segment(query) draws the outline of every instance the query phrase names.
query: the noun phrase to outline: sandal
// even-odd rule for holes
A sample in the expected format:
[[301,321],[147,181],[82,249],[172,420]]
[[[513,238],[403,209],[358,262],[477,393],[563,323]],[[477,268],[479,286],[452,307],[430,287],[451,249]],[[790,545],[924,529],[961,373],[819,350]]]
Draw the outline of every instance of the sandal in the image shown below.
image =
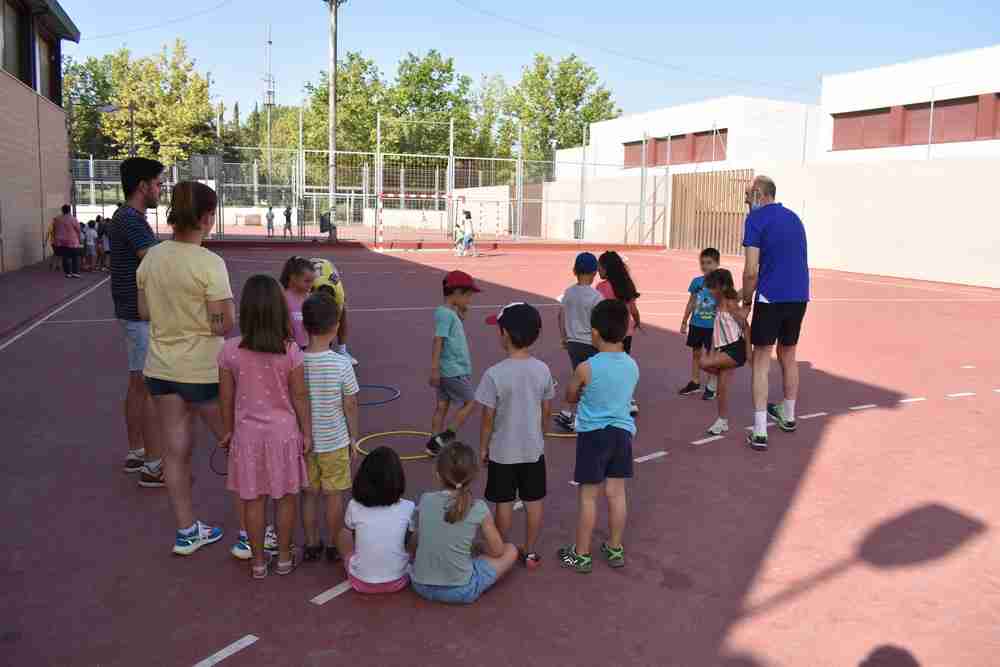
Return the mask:
[[268,575],[268,563],[266,562],[262,565],[251,565],[251,575],[253,579],[265,579]]
[[278,561],[275,571],[277,575],[284,576],[289,575],[295,570],[299,563],[299,561],[296,552],[292,551],[292,556],[290,561]]
[[320,560],[324,552],[324,544],[321,540],[317,545],[306,545],[303,550],[303,562],[310,562]]
[[539,554],[533,551],[529,552],[525,552],[522,548],[518,548],[518,556],[521,563],[529,569],[538,569],[541,565],[541,558]]

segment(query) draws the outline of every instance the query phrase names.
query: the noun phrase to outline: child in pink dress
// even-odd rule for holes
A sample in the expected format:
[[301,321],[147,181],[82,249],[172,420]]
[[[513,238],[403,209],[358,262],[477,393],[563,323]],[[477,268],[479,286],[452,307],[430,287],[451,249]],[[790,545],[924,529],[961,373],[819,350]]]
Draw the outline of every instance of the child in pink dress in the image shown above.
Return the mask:
[[302,317],[302,306],[306,298],[310,295],[316,276],[312,261],[303,257],[293,256],[286,261],[281,274],[280,281],[285,291],[285,296],[289,311],[294,339],[302,350],[309,344],[309,337],[304,327]]
[[277,502],[279,560],[276,571],[280,575],[290,574],[298,562],[290,545],[298,507],[298,494],[309,483],[303,455],[311,450],[312,428],[307,387],[305,381],[302,352],[293,341],[287,305],[280,285],[271,276],[255,275],[246,282],[240,304],[240,337],[227,340],[219,356],[220,380],[220,402],[227,435],[219,445],[229,449],[227,489],[237,493],[243,507],[252,551],[252,577],[259,579],[267,576],[264,546],[266,502],[269,496]]

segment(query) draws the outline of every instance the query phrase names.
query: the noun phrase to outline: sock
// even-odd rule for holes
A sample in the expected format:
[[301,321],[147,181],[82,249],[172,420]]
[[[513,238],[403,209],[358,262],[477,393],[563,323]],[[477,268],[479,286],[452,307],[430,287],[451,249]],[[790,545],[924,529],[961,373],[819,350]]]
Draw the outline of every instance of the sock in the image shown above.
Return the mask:
[[186,529],[180,529],[178,532],[182,535],[187,536],[191,536],[197,534],[198,529],[198,525],[197,521]]
[[794,400],[785,399],[784,404],[784,409],[785,417],[787,421],[795,421],[795,405],[796,401]]
[[767,432],[766,428],[767,422],[767,414],[766,410],[754,412],[754,427],[753,431],[754,435],[766,436]]
[[341,354],[346,356],[348,354],[347,352],[347,348],[346,344],[339,344],[336,351]]
[[128,452],[128,458],[139,459],[144,458],[145,454],[145,448],[140,448],[138,449],[130,449]]
[[242,541],[247,541],[249,540],[248,533],[244,530],[241,529],[239,532],[239,539]]
[[145,466],[149,472],[155,474],[160,470],[162,463],[162,459],[153,459],[145,463]]
[[707,385],[710,390],[714,392],[717,390],[717,386],[718,380],[717,376],[710,376],[709,381],[708,379]]

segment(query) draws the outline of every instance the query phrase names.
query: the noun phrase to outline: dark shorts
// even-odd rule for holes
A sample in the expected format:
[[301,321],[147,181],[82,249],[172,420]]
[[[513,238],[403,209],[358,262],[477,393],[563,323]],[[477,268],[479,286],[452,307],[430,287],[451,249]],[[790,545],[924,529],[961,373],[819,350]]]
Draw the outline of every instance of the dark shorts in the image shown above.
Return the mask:
[[56,255],[60,257],[72,258],[82,256],[83,252],[83,248],[75,248],[64,246],[54,246]]
[[579,364],[590,359],[598,353],[597,349],[591,345],[572,341],[567,341],[567,349],[574,372]]
[[219,383],[184,383],[145,376],[145,382],[150,394],[154,396],[179,395],[186,403],[197,404],[209,402],[216,400],[219,394]]
[[754,307],[751,329],[751,341],[754,346],[771,346],[777,343],[785,347],[797,345],[808,302],[757,303]]
[[745,365],[747,359],[746,350],[746,342],[744,338],[740,338],[740,340],[718,349],[731,358],[737,365],[737,367],[741,367]]
[[608,478],[622,478],[627,479],[633,477],[632,435],[629,431],[611,426],[595,431],[577,433],[576,459],[574,481],[580,484],[600,484]]
[[686,343],[687,347],[695,349],[701,348],[708,350],[712,350],[713,329],[691,325],[688,332]]
[[532,502],[542,500],[546,495],[546,473],[545,458],[543,454],[535,463],[502,464],[492,461],[488,462],[488,474],[485,492],[486,500],[493,503],[509,503],[519,499],[525,502]]
[[623,348],[625,353],[631,355],[633,336],[626,336],[623,340]]

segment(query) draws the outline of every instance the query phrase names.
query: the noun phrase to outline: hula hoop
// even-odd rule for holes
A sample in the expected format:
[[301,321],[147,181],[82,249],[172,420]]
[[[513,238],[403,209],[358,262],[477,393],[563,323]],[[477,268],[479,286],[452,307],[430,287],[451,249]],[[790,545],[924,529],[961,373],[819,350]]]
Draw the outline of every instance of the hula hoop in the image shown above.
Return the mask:
[[[359,439],[354,446],[355,451],[361,455],[366,456],[370,453],[361,447],[363,444],[370,440],[382,437],[397,436],[417,436],[430,438],[432,434],[428,432],[403,430],[397,431],[390,431],[371,434]],[[416,455],[400,456],[401,461],[413,461],[429,459],[431,458],[427,453]]]
[[369,407],[385,405],[399,399],[401,395],[401,391],[395,387],[385,385],[369,384],[360,384],[359,387],[363,389],[374,389],[387,391],[391,394],[389,398],[373,401],[359,402],[359,407]]
[[209,467],[216,475],[225,477],[229,474],[227,470],[221,472],[216,468],[215,463],[215,457],[220,451],[224,451],[228,457],[228,450],[224,450],[219,447],[214,447],[211,456],[210,454]]

